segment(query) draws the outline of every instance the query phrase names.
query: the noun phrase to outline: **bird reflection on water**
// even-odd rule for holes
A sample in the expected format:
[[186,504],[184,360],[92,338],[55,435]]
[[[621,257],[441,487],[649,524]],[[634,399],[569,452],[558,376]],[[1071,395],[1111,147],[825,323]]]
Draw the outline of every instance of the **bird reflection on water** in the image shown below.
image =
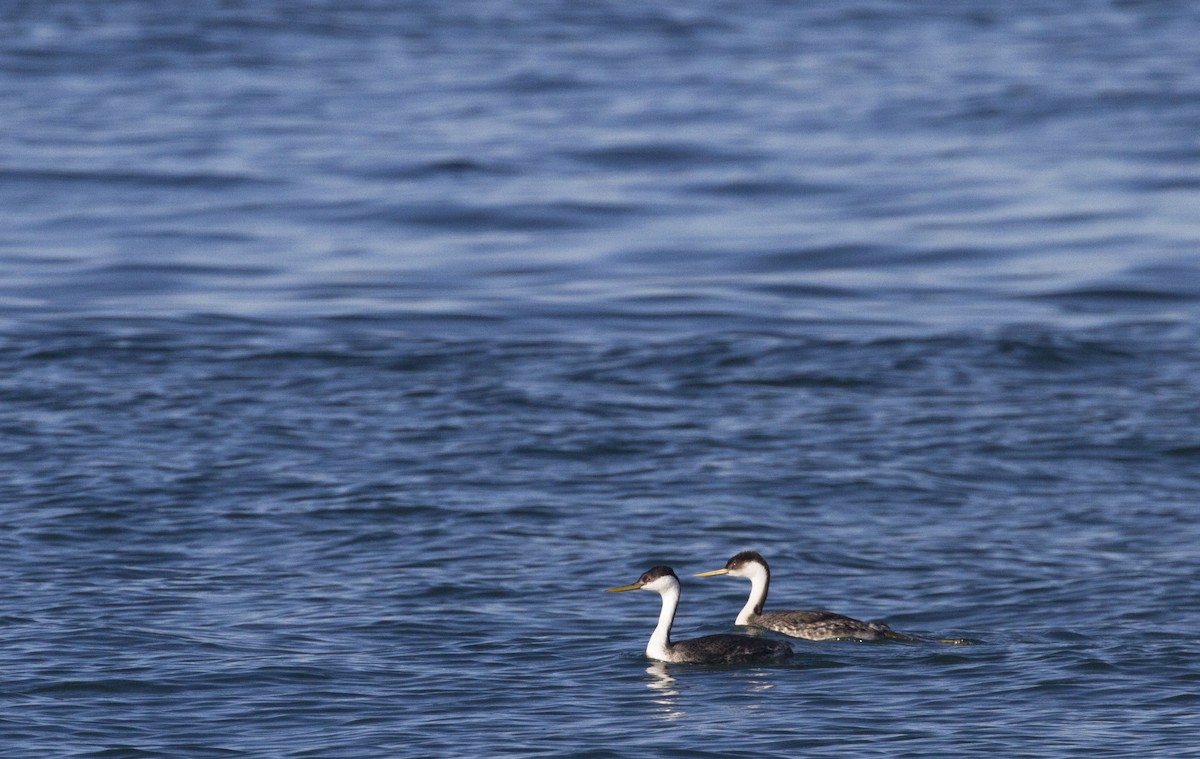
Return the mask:
[[652,716],[657,719],[672,721],[682,718],[687,714],[678,706],[679,691],[676,686],[676,679],[669,673],[667,664],[660,661],[655,661],[647,667],[646,671],[649,676],[645,679],[647,687],[652,691],[652,702],[657,708]]
[[[652,696],[651,701],[655,708],[651,716],[656,719],[674,721],[686,717],[687,713],[680,703],[681,693],[678,679],[672,674],[671,665],[660,661],[653,661],[646,669],[647,676],[644,681]],[[766,669],[731,672],[737,682],[743,682],[747,685],[746,694],[758,696],[774,689],[776,685],[773,671]],[[762,703],[755,699],[739,705],[742,710],[753,711],[762,707]],[[702,670],[686,669],[677,670],[687,677],[702,677]]]

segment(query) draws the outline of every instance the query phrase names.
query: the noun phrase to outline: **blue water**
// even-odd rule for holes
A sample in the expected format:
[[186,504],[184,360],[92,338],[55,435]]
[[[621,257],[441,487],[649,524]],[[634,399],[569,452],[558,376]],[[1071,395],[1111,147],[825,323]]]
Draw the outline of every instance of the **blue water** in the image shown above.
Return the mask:
[[[356,2],[73,2],[5,4],[0,43],[0,573],[0,755],[86,757],[662,756],[1200,756],[1200,11],[1192,3],[921,2]],[[827,608],[923,636],[971,638],[975,646],[797,642],[789,664],[716,668],[653,664],[642,653],[659,609],[652,593],[601,594],[659,563],[684,578],[676,638],[728,631],[748,589],[740,580],[691,578],[746,548],[766,554],[775,573],[768,609]]]

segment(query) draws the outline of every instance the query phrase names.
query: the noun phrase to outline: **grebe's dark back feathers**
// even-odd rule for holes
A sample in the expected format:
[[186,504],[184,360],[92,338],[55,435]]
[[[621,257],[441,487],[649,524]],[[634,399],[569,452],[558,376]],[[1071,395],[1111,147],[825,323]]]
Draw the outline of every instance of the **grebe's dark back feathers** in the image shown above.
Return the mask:
[[787,658],[793,655],[792,647],[785,641],[738,634],[716,634],[682,641],[674,645],[674,650],[681,662],[713,664],[729,664],[759,662],[766,660]]

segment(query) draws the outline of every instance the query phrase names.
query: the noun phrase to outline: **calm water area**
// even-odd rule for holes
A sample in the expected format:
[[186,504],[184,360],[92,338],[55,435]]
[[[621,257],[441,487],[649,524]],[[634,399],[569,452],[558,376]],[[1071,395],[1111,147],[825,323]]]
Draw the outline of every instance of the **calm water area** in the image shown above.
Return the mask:
[[[458,2],[60,2],[0,8],[0,584],[0,757],[1171,757],[1200,756],[1200,5],[1181,2],[589,2],[473,0]],[[660,606],[654,593],[602,594],[663,563],[683,578],[676,639],[730,631],[749,587],[740,579],[691,577],[748,548],[767,556],[774,572],[768,609],[830,609],[921,636],[967,638],[973,645],[793,641],[796,656],[782,664],[714,667],[654,663],[643,654]]]

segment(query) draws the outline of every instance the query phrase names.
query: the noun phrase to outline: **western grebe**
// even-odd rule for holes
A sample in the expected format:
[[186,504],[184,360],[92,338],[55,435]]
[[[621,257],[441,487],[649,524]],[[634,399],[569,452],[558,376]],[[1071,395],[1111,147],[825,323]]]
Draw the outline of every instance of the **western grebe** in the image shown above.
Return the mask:
[[[833,612],[819,610],[805,611],[778,611],[764,612],[763,608],[769,589],[770,571],[766,560],[755,551],[744,551],[731,557],[724,568],[696,574],[701,577],[727,574],[736,577],[745,577],[751,580],[751,590],[747,601],[734,622],[739,625],[760,627],[793,637],[811,640],[847,639],[870,640],[893,640],[917,642],[923,639],[896,632],[885,624],[865,622]],[[946,640],[940,642],[959,643],[964,641]]]
[[649,658],[672,663],[726,664],[764,661],[792,656],[792,649],[788,642],[738,634],[719,634],[671,643],[670,634],[680,596],[680,583],[673,570],[665,566],[656,566],[646,572],[633,584],[608,589],[604,592],[621,592],[635,590],[647,590],[656,592],[661,596],[662,605],[657,625],[647,645],[645,653]]

